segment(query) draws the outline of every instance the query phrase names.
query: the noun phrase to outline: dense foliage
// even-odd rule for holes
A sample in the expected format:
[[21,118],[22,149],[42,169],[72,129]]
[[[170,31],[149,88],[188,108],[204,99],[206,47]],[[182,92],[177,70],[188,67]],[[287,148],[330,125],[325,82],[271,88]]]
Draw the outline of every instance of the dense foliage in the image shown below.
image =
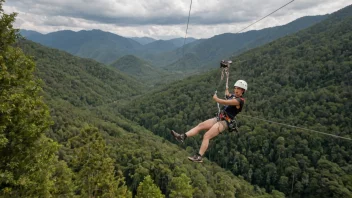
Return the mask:
[[[116,180],[120,183],[118,192],[123,193],[128,196],[128,192],[124,191],[124,185],[128,187],[129,191],[134,195],[138,195],[138,188],[148,175],[150,176],[163,195],[170,196],[173,191],[177,186],[171,185],[173,180],[175,183],[179,179],[173,179],[179,177],[183,174],[189,178],[184,181],[188,185],[193,197],[228,197],[219,195],[223,192],[240,197],[270,197],[270,195],[265,194],[265,190],[251,186],[242,179],[237,177],[221,168],[217,164],[206,161],[205,165],[193,164],[184,158],[188,153],[162,138],[157,137],[147,130],[126,119],[117,113],[116,104],[111,104],[111,106],[103,106],[96,108],[86,108],[76,107],[66,101],[58,100],[52,100],[48,103],[52,108],[51,113],[55,123],[48,135],[66,146],[60,150],[59,157],[67,161],[73,172],[73,178],[82,178],[98,180],[101,177],[93,177],[88,175],[94,174],[94,166],[104,173],[110,169],[101,169],[104,161],[108,164],[103,167],[109,167],[109,158],[113,159]],[[100,148],[105,146],[95,131],[90,128],[87,132],[86,122],[97,127],[100,134],[102,134],[106,142],[106,151],[101,153]],[[82,184],[76,183],[75,189],[81,189]],[[90,151],[91,158],[87,157],[89,148],[93,148],[97,148]],[[275,192],[281,197],[284,196],[278,192]],[[81,173],[91,173],[82,176]],[[227,186],[219,185],[224,182]],[[181,181],[177,185],[184,185]],[[100,158],[101,155],[106,158]],[[226,191],[222,191],[223,187]],[[86,137],[93,137],[89,139]],[[78,182],[83,180],[79,179]]]
[[56,179],[62,175],[68,173],[64,162],[58,160],[56,153],[58,149],[58,144],[46,137],[44,133],[49,127],[52,122],[50,118],[48,108],[44,103],[41,94],[40,82],[34,77],[33,73],[35,65],[31,59],[25,56],[21,49],[12,46],[16,41],[18,30],[13,29],[12,24],[15,18],[16,14],[4,14],[2,7],[3,0],[0,0],[0,71],[0,197],[45,197],[56,194],[66,194],[65,190],[70,181],[63,177],[60,184]]
[[[351,139],[352,135],[352,99],[351,83],[352,75],[352,5],[330,16],[327,20],[299,33],[283,38],[257,49],[252,50],[233,59],[234,63],[231,67],[231,81],[244,78],[249,84],[249,91],[244,95],[247,99],[244,111],[239,116],[240,130],[238,134],[226,133],[215,138],[211,143],[210,148],[206,154],[207,158],[238,175],[240,175],[253,184],[263,187],[269,192],[275,189],[282,191],[288,196],[297,197],[352,197],[352,146],[351,141],[270,123],[255,119],[253,117],[284,123],[333,134]],[[212,116],[217,111],[216,104],[212,101],[211,96],[219,80],[219,73],[214,71],[203,75],[195,76],[169,86],[168,89],[159,90],[134,101],[127,108],[120,110],[123,115],[167,139],[172,140],[169,134],[170,128],[182,132],[188,130],[199,122]],[[193,152],[198,151],[201,137],[188,138],[182,147]]]
[[143,83],[127,75],[122,73],[115,69],[104,65],[92,60],[79,58],[58,50],[48,48],[30,41],[23,40],[17,44],[22,48],[27,55],[33,56],[37,64],[36,75],[40,77],[45,82],[44,91],[52,97],[56,98],[60,98],[68,101],[76,106],[82,106],[87,105],[92,106],[96,106],[135,96],[141,94],[145,87]]

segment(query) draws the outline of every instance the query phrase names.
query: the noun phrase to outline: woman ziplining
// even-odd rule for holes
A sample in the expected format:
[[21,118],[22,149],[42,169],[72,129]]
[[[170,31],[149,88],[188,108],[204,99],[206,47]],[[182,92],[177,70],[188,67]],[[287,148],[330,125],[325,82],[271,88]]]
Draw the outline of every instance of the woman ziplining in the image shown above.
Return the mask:
[[243,80],[238,80],[234,85],[234,93],[231,95],[228,89],[228,85],[226,83],[225,95],[225,99],[219,99],[216,93],[212,96],[213,100],[220,104],[224,105],[223,109],[218,113],[216,117],[207,120],[200,123],[186,133],[180,134],[171,129],[172,136],[178,141],[183,143],[187,137],[191,137],[196,135],[202,131],[207,130],[204,135],[201,146],[198,153],[193,156],[187,158],[190,160],[196,162],[203,162],[202,157],[206,151],[208,147],[210,139],[215,137],[225,130],[233,131],[237,128],[235,120],[236,115],[241,112],[245,101],[243,95],[247,90],[248,84]]

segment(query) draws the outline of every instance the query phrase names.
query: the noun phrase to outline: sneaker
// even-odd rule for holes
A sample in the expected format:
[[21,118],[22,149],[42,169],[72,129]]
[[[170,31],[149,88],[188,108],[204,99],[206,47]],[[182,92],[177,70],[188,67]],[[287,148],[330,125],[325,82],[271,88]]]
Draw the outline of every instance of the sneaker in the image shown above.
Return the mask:
[[202,158],[203,157],[197,154],[193,155],[195,156],[189,157],[188,158],[189,160],[195,162],[199,162],[199,163],[203,162]]
[[185,139],[185,135],[183,134],[179,134],[173,130],[171,130],[171,133],[176,140],[183,143]]

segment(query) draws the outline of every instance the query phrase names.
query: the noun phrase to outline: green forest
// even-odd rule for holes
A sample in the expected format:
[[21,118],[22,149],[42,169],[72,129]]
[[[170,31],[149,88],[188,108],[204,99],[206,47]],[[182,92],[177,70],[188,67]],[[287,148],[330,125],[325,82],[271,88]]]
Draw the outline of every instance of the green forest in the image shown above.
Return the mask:
[[59,50],[46,47],[24,39],[13,26],[17,14],[6,14],[1,7],[5,0],[0,0],[0,154],[0,197],[184,197],[244,197],[352,197],[352,146],[351,141],[274,124],[252,118],[260,118],[320,131],[347,138],[352,138],[352,91],[351,87],[352,71],[352,5],[333,14],[323,21],[307,29],[231,58],[230,82],[234,83],[238,79],[245,79],[249,84],[244,111],[238,117],[239,133],[225,132],[211,141],[203,164],[189,162],[186,157],[197,152],[201,142],[201,135],[187,139],[184,144],[178,144],[170,137],[170,129],[185,132],[203,120],[215,115],[217,108],[211,97],[216,89],[224,90],[224,82],[218,86],[220,75],[218,68],[171,83],[161,84],[152,89],[149,84],[128,75],[109,65],[105,65],[90,59],[80,58]]

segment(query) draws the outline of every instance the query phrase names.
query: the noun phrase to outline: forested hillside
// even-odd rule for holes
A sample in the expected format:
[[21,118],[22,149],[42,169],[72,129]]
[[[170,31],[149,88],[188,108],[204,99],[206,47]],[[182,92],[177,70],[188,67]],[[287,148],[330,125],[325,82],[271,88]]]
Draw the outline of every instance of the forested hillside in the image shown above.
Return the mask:
[[104,65],[93,60],[76,57],[68,53],[55,49],[51,49],[30,41],[22,41],[17,43],[26,54],[33,57],[37,65],[36,72],[37,76],[45,82],[44,89],[46,93],[54,97],[69,101],[72,104],[76,106],[81,106],[85,105],[96,106],[139,95],[143,92],[144,84],[129,76],[120,72],[117,70]]
[[[156,136],[147,130],[126,119],[117,113],[116,108],[106,107],[101,107],[89,110],[76,107],[64,101],[57,100],[49,103],[51,110],[51,114],[55,123],[47,135],[65,145],[60,151],[59,156],[66,161],[73,172],[73,179],[82,177],[80,172],[84,168],[90,170],[94,170],[94,166],[103,167],[98,169],[102,173],[93,173],[103,175],[112,174],[111,169],[106,166],[110,163],[104,163],[104,160],[112,161],[115,172],[115,176],[119,182],[118,189],[127,187],[130,192],[134,195],[143,194],[148,192],[138,192],[138,187],[144,180],[146,176],[150,175],[153,181],[154,188],[161,190],[160,194],[172,197],[171,194],[183,194],[183,197],[241,197],[283,197],[282,193],[275,191],[270,195],[265,193],[265,189],[252,186],[241,178],[236,177],[231,173],[221,168],[217,164],[206,161],[205,165],[194,164],[183,158],[188,153],[162,138]],[[89,146],[98,148],[105,147],[107,149],[93,149],[90,154],[97,157],[90,159],[88,156]],[[82,156],[75,153],[78,152],[85,153],[84,157],[76,159],[81,160],[81,164],[75,165],[78,163],[75,158]],[[87,128],[87,124],[98,128]],[[93,182],[100,182],[98,176]],[[79,186],[72,187],[79,190]],[[104,141],[98,140],[104,137]],[[84,198],[83,194],[77,194]],[[85,142],[92,142],[88,144]]]
[[133,77],[145,85],[155,86],[156,85],[166,84],[166,83],[177,80],[177,79],[181,79],[183,76],[179,74],[173,72],[169,72],[163,69],[157,68],[151,65],[151,63],[145,61],[138,58],[138,57],[131,55],[127,55],[120,58],[111,64],[111,66],[126,74]]
[[[230,74],[230,83],[234,83],[238,79],[245,79],[249,84],[244,111],[238,117],[240,128],[239,133],[226,133],[215,138],[211,143],[206,157],[237,175],[243,176],[247,181],[264,188],[269,192],[275,189],[282,191],[288,197],[352,197],[352,145],[350,140],[352,136],[352,89],[351,85],[352,73],[352,5],[332,14],[329,18],[314,26],[291,36],[284,37],[259,48],[251,50],[233,59]],[[216,104],[211,98],[220,77],[219,71],[215,70],[204,75],[194,76],[169,86],[168,89],[160,90],[133,101],[125,108],[119,110],[123,115],[167,139],[172,139],[169,133],[170,128],[180,132],[185,132],[202,120],[212,117],[217,110]],[[343,139],[335,138],[317,133],[284,126],[255,119],[253,117],[302,127],[347,138]],[[193,152],[198,151],[201,137],[187,139],[185,143],[179,146]]]

